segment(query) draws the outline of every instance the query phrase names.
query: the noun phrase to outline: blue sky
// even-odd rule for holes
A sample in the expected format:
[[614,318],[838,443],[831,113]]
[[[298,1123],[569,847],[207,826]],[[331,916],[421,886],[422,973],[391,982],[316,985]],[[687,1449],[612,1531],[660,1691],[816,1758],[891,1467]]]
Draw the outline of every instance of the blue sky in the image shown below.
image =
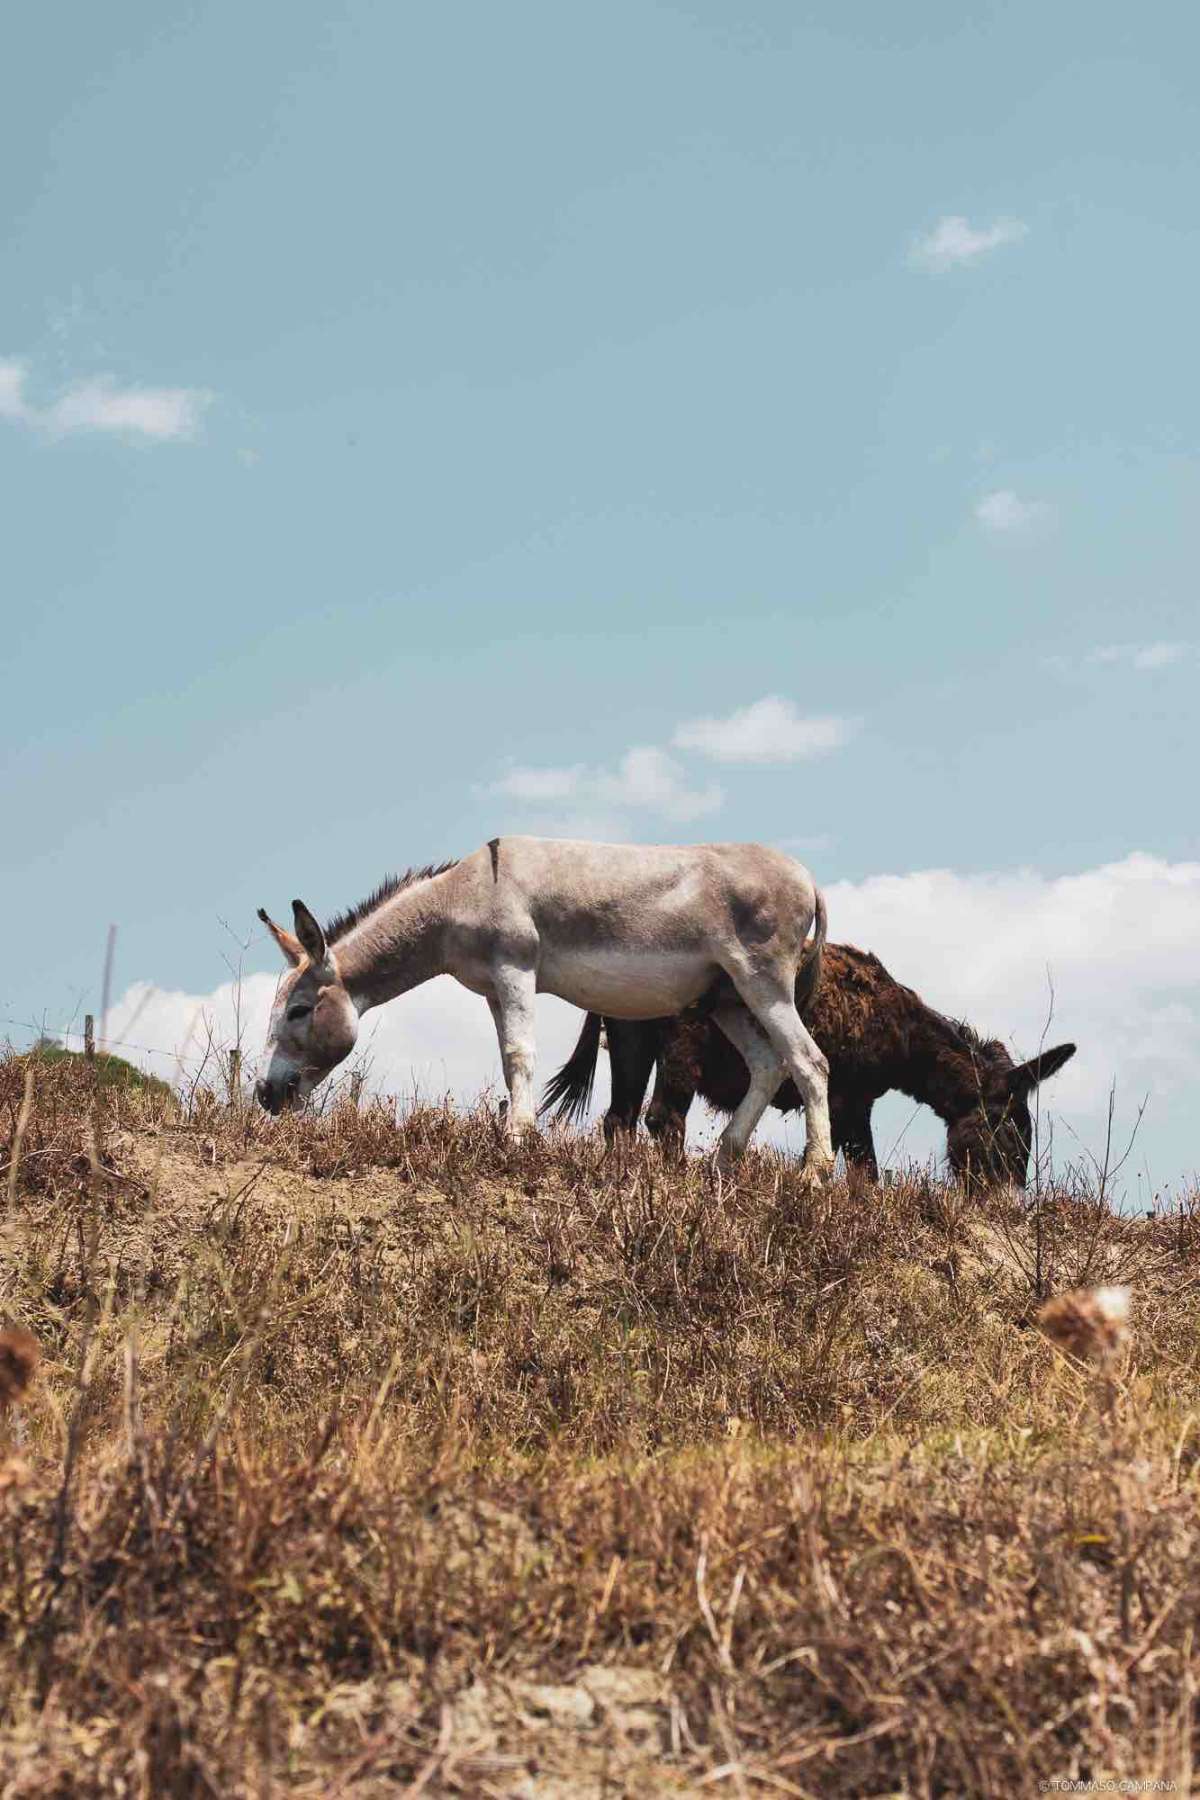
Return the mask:
[[[243,935],[251,969],[272,967],[253,914],[301,892],[320,913],[353,899],[387,868],[467,850],[498,830],[595,828],[643,838],[761,837],[793,846],[830,885],[941,868],[967,883],[1000,870],[1067,879],[1143,852],[1169,869],[1193,862],[1199,480],[1195,76],[1200,19],[1193,7],[880,5],[289,5],[32,10],[0,123],[5,276],[0,294],[0,500],[4,533],[6,917],[21,943],[0,981],[4,1017],[58,1022],[95,997],[106,924],[119,923],[119,979],[208,994]],[[1161,1123],[1152,1145],[1172,1172],[1188,1155],[1182,1124]],[[774,696],[759,737],[720,723]],[[1161,969],[1144,991],[1169,1008]]]

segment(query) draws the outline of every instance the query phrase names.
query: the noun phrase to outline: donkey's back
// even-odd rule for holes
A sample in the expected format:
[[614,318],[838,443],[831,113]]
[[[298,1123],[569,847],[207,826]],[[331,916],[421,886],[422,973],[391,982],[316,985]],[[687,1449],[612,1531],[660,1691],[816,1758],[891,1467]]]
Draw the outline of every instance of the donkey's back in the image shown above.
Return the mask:
[[580,941],[655,943],[671,948],[705,944],[727,936],[747,944],[806,937],[816,908],[816,887],[805,866],[767,845],[718,843],[683,846],[612,844],[515,836],[496,839],[459,865],[488,907],[526,908],[539,929],[567,933]]

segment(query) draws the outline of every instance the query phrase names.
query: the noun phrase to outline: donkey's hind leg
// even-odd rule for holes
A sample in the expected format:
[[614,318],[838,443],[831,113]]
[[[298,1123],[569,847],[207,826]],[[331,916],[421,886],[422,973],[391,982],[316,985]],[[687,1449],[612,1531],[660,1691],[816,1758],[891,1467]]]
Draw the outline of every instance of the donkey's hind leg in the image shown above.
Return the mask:
[[733,1114],[718,1143],[717,1160],[719,1167],[726,1168],[744,1151],[757,1124],[780,1084],[782,1069],[778,1054],[753,1017],[737,1002],[727,1002],[715,1009],[713,1016],[717,1024],[745,1061],[750,1079],[746,1094]]
[[645,1117],[647,1130],[667,1149],[681,1155],[685,1145],[687,1115],[697,1092],[705,1045],[711,1026],[711,1014],[692,1013],[661,1022],[654,1092]]
[[830,1093],[830,1111],[834,1152],[841,1149],[845,1158],[847,1174],[856,1171],[869,1182],[878,1183],[879,1173],[871,1129],[871,1097],[854,1094],[848,1097],[844,1094]]
[[620,1134],[635,1138],[645,1093],[658,1051],[660,1021],[631,1021],[604,1019],[610,1068],[610,1104],[603,1123],[605,1141],[611,1143]]
[[772,970],[746,969],[729,971],[742,999],[761,1027],[796,1086],[805,1107],[806,1141],[803,1168],[823,1175],[832,1170],[834,1158],[832,1145],[828,1096],[828,1061],[796,1012],[793,975],[780,980]]
[[536,1056],[535,1012],[536,978],[532,970],[506,968],[494,978],[494,993],[487,998],[496,1028],[505,1080],[509,1095],[507,1126],[510,1135],[518,1136],[536,1127],[536,1111],[533,1080]]

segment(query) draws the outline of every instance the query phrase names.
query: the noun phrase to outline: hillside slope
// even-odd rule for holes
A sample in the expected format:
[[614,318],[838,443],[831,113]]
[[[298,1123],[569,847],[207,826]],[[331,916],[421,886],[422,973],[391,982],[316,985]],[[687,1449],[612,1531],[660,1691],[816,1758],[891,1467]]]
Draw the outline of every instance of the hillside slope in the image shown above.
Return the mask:
[[[982,1208],[929,1183],[805,1191],[793,1166],[752,1155],[736,1185],[718,1185],[708,1166],[567,1136],[510,1147],[486,1115],[341,1108],[327,1118],[271,1121],[203,1095],[185,1111],[152,1092],[91,1091],[85,1066],[44,1063],[0,1062],[4,1324],[33,1332],[43,1360],[0,1434],[0,1795],[507,1795],[1018,1793],[1070,1777],[1190,1780],[1200,1584],[1197,1448],[1199,1210],[1130,1221],[1078,1191]],[[1111,1377],[1068,1363],[1028,1323],[1037,1300],[1052,1289],[1116,1279],[1135,1288],[1133,1350]]]

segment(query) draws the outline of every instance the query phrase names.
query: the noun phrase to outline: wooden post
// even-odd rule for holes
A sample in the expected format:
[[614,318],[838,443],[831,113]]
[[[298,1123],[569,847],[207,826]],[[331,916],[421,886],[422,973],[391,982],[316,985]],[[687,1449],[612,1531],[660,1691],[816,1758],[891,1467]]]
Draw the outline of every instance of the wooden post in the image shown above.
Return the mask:
[[241,1097],[241,1052],[239,1047],[234,1047],[229,1052],[229,1105],[235,1109],[239,1106]]
[[86,1058],[89,1063],[94,1063],[95,1055],[95,1042],[94,1017],[90,1013],[85,1015],[84,1026],[84,1049]]
[[357,1108],[360,1104],[365,1080],[365,1072],[361,1070],[353,1070],[350,1075],[349,1092],[351,1104]]

